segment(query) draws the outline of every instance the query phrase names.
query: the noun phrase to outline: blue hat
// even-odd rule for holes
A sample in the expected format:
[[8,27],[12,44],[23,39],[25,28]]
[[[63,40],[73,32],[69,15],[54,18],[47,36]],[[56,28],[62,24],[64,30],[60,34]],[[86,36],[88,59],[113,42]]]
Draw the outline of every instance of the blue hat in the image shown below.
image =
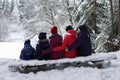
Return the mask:
[[79,28],[81,31],[87,31],[87,26],[85,25],[80,25]]
[[30,44],[30,39],[26,39],[28,40],[25,40],[24,44]]
[[41,32],[41,34],[40,32],[38,38],[41,39],[46,39],[46,33],[45,32]]

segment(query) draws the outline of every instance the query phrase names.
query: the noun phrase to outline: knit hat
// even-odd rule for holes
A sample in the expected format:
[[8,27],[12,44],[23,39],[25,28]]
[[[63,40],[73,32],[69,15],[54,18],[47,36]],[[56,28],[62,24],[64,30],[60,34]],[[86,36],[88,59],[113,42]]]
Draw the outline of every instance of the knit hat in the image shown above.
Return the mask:
[[81,31],[87,31],[87,26],[85,25],[80,25],[79,28]]
[[68,25],[66,28],[66,31],[74,29],[71,27],[73,26]]
[[51,29],[51,33],[54,34],[56,34],[58,31],[56,26],[53,26]]
[[26,39],[28,40],[25,40],[24,44],[30,44],[30,39]]
[[41,32],[41,34],[40,32],[38,38],[41,39],[46,39],[46,33],[45,32]]

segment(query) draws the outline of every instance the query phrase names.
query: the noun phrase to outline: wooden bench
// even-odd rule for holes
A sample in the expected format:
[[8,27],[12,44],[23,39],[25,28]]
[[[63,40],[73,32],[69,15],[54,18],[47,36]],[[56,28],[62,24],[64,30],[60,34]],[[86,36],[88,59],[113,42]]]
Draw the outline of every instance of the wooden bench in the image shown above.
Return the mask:
[[17,71],[21,73],[26,73],[33,72],[35,73],[39,71],[46,71],[56,69],[61,70],[68,67],[81,67],[81,66],[85,67],[89,67],[96,68],[94,67],[100,68],[104,68],[105,62],[104,64],[104,61],[108,61],[109,62],[105,64],[109,64],[110,66],[110,61],[114,59],[117,59],[117,56],[113,54],[106,53],[102,54],[101,53],[97,54],[94,54],[90,56],[84,57],[78,57],[70,59],[66,59],[52,60],[45,61],[45,60],[40,61],[36,60],[31,60],[27,61],[19,60],[12,62],[14,63],[9,65],[9,70],[13,72],[16,72]]

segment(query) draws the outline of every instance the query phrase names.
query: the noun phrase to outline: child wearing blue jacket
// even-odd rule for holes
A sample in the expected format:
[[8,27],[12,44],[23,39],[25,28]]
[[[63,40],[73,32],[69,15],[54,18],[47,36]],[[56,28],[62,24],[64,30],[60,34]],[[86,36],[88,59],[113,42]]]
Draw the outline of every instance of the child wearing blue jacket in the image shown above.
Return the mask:
[[27,39],[24,43],[24,47],[21,51],[20,58],[22,60],[29,60],[33,59],[34,53],[35,53],[35,49],[31,46],[30,41],[30,39]]

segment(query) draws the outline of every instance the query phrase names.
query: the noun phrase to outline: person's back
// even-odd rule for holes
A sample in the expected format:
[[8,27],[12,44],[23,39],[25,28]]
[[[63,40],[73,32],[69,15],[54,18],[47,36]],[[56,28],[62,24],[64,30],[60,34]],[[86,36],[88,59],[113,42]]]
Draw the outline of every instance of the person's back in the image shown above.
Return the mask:
[[86,33],[82,32],[77,35],[81,38],[82,38],[80,47],[78,47],[77,52],[78,52],[78,56],[86,56],[91,55],[92,51],[90,38],[88,37],[87,37]]
[[[52,49],[61,45],[62,45],[62,36],[57,34],[52,36],[51,37],[50,41]],[[58,51],[56,52],[52,52],[51,54],[51,58],[54,59],[58,59],[63,58],[64,52],[65,51]]]
[[78,34],[76,35],[78,36],[77,40],[75,44],[68,48],[70,50],[77,48],[77,56],[86,56],[91,55],[92,51],[91,42],[89,33],[87,31],[87,26],[85,25],[81,25],[81,27],[80,25],[78,29],[80,30]]
[[50,58],[53,59],[58,59],[63,58],[64,52],[65,51],[61,51],[53,52],[52,51],[53,48],[61,45],[62,43],[62,36],[58,34],[58,31],[56,26],[53,26],[51,29],[52,36],[50,38],[50,44],[48,49],[42,50],[42,53],[45,54],[50,52]]
[[46,60],[50,59],[50,54],[49,53],[44,55],[43,55],[41,51],[49,47],[49,42],[47,38],[46,37],[46,33],[45,32],[41,32],[38,37],[39,39],[39,40],[36,46],[35,59],[42,60]]
[[[55,47],[54,49],[55,53],[57,51],[65,50],[65,48],[70,46],[75,43],[76,39],[76,30],[75,32],[72,28],[72,26],[67,26],[66,30],[67,32],[67,33],[64,38],[62,45],[58,47]],[[65,51],[64,58],[72,58],[76,57],[76,49],[73,49],[73,50],[66,52]]]
[[30,40],[28,40],[30,39],[26,40],[24,44],[24,48],[21,50],[20,59],[23,60],[29,60],[33,59],[33,56],[35,52],[35,50],[30,44]]

